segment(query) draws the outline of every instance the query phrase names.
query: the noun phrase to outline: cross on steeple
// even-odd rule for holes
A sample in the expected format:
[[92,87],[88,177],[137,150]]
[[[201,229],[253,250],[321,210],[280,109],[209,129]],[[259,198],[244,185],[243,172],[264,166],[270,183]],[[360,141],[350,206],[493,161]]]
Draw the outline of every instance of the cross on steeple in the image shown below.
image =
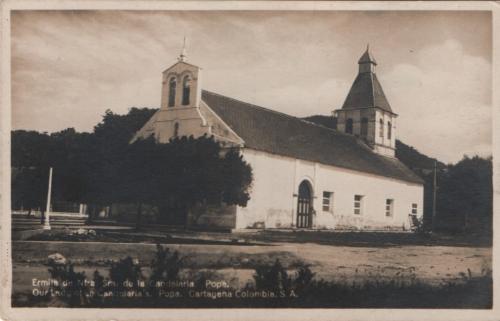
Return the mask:
[[182,50],[178,59],[179,62],[185,62],[187,60],[186,43],[186,38],[184,35],[183,44]]

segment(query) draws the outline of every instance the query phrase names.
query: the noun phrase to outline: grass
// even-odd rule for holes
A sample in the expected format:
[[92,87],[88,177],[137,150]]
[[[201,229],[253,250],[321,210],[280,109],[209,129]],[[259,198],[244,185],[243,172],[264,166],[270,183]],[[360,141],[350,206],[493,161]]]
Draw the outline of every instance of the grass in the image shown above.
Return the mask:
[[[275,230],[262,230],[257,233],[249,235],[246,239],[247,241],[264,242],[310,243],[325,245],[345,246],[356,247],[371,247],[382,248],[402,246],[437,246],[460,247],[492,247],[492,238],[487,235],[458,234],[454,235],[441,233],[425,234],[394,232],[338,231],[332,231],[328,230],[320,231],[309,231],[295,230],[289,231]],[[244,233],[241,237],[245,237]]]
[[167,233],[159,234],[154,234],[143,232],[120,232],[104,230],[90,230],[94,232],[90,234],[87,229],[82,229],[82,234],[69,230],[61,230],[45,231],[39,234],[31,236],[26,240],[33,241],[54,241],[77,242],[97,242],[120,243],[134,243],[155,244],[159,243],[166,244],[219,244],[242,245],[260,245],[256,242],[247,242],[233,238],[217,239],[205,239],[189,235],[173,236]]
[[257,230],[253,231],[228,233],[220,232],[205,232],[185,230],[156,230],[149,226],[147,230],[137,231],[117,231],[102,229],[96,230],[94,235],[73,233],[69,230],[59,230],[47,231],[33,236],[28,240],[51,241],[62,241],[85,242],[93,241],[106,242],[145,243],[154,244],[160,242],[166,244],[217,244],[258,245],[278,243],[311,243],[321,245],[382,248],[405,246],[435,246],[458,247],[492,247],[492,238],[487,234],[446,234],[442,233],[422,234],[407,232],[385,232],[317,230],[313,231],[301,230]]

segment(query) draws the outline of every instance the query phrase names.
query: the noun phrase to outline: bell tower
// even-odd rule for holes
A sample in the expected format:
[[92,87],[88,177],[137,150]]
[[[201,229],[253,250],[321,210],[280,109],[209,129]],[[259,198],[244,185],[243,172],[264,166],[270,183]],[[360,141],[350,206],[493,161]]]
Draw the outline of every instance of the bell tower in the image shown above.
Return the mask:
[[183,48],[175,64],[163,71],[162,84],[161,109],[178,108],[199,107],[201,96],[201,68],[197,66],[187,63],[187,55],[186,53],[185,38]]
[[396,122],[397,114],[393,112],[391,107],[385,95],[376,75],[375,70],[377,63],[370,51],[368,45],[366,50],[358,61],[359,68],[357,76],[347,96],[341,109],[334,110],[333,114],[337,121],[337,130],[349,134],[354,135],[365,141],[374,151],[384,156],[395,157]]
[[177,62],[162,72],[161,106],[159,110],[142,129],[138,132],[137,137],[146,137],[153,134],[155,138],[159,143],[166,143],[175,138],[185,136],[191,136],[198,137],[206,134],[210,134],[210,128],[207,123],[200,110],[201,102],[201,68],[187,62],[186,43],[185,38],[183,46],[180,54],[177,59]]

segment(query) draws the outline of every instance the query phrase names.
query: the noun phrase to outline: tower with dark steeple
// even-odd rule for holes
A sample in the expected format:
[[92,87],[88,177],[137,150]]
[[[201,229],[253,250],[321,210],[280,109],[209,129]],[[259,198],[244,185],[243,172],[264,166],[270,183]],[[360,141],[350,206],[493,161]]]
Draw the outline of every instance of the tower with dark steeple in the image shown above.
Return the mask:
[[358,74],[347,96],[341,109],[337,109],[333,113],[337,120],[337,130],[357,136],[362,139],[376,152],[386,156],[395,157],[395,148],[396,128],[395,121],[398,115],[393,112],[376,75],[375,70],[377,63],[367,46],[366,50],[358,61],[359,67]]

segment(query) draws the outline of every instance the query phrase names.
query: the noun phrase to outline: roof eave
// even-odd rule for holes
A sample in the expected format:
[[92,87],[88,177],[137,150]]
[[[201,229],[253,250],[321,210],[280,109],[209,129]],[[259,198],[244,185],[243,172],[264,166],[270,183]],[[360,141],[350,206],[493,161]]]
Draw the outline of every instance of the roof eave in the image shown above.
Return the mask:
[[364,107],[355,107],[343,106],[339,109],[335,109],[334,111],[351,110],[370,109],[372,108],[379,109],[384,112],[389,113],[396,117],[399,115],[391,110],[388,110],[384,108],[378,106]]

